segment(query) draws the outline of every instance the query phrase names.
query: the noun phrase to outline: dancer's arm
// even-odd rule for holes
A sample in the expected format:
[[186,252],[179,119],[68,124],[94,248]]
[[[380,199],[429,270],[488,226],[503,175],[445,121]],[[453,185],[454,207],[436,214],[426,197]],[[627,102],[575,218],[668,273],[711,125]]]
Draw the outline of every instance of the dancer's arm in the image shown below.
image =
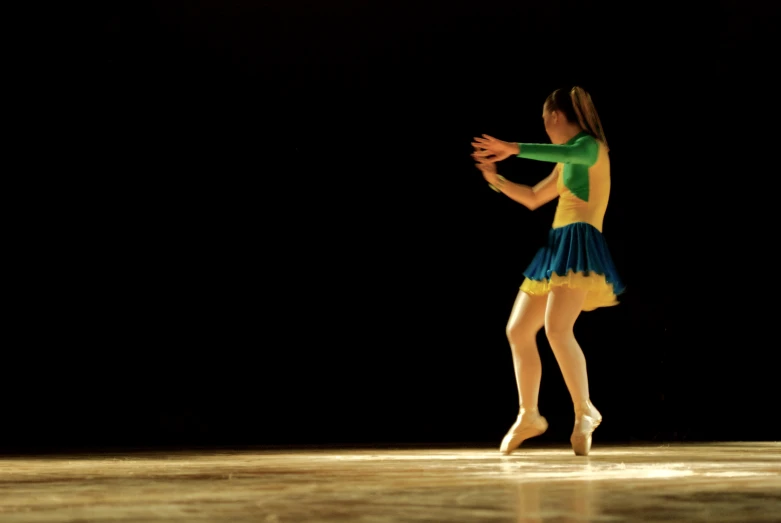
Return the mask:
[[472,144],[476,150],[473,156],[480,161],[499,161],[513,155],[523,158],[559,163],[580,164],[590,166],[597,162],[599,151],[599,144],[592,136],[584,134],[572,143],[563,145],[547,144],[505,142],[484,134],[482,138],[475,138]]
[[599,146],[597,141],[589,135],[585,135],[580,137],[571,144],[557,145],[553,144],[517,143],[518,149],[517,157],[543,161],[561,163],[578,164],[590,166],[597,162],[599,151]]
[[534,210],[558,197],[557,182],[559,171],[559,166],[557,165],[551,174],[533,187],[528,186],[511,182],[497,174],[495,163],[479,163],[476,167],[482,171],[484,176],[489,183],[498,190],[510,198],[532,210]]

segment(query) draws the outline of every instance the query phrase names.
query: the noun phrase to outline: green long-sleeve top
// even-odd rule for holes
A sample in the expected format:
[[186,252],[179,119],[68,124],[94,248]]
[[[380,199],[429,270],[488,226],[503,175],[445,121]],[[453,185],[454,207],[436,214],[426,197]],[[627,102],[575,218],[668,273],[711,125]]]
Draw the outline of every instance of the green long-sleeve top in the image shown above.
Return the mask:
[[557,184],[559,200],[553,227],[558,227],[577,222],[589,223],[601,231],[610,191],[610,165],[606,147],[588,133],[582,132],[564,144],[547,144],[519,143],[520,152],[517,157],[541,161],[557,163],[558,175]]

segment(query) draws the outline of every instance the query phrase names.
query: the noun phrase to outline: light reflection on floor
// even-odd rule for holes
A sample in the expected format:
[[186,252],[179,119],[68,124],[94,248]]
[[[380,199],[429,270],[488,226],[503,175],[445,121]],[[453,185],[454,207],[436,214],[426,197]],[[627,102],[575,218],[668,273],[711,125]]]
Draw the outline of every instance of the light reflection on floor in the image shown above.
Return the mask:
[[721,444],[646,446],[595,446],[590,457],[576,457],[568,447],[531,447],[503,457],[496,449],[461,449],[265,450],[135,453],[110,455],[0,458],[0,522],[131,521],[172,521],[357,522],[380,523],[400,521],[423,522],[663,521],[756,522],[781,521],[781,443],[729,443]]

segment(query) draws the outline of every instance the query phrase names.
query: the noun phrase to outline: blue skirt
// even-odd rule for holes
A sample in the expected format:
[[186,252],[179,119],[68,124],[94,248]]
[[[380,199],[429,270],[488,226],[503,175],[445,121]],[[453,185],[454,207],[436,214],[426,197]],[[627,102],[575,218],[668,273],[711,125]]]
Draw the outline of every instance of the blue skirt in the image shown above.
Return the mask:
[[546,246],[540,249],[524,273],[525,279],[520,289],[531,295],[546,295],[554,286],[565,286],[584,289],[587,293],[583,310],[589,310],[618,304],[617,298],[624,290],[624,286],[619,277],[605,240],[601,232],[588,223],[580,222],[550,230]]

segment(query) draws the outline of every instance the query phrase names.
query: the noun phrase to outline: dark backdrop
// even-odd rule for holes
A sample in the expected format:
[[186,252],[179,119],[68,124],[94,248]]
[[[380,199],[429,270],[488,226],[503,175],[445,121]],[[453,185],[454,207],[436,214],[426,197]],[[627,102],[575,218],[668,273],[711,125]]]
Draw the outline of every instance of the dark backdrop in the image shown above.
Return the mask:
[[[547,142],[541,120],[542,102],[553,89],[578,83],[592,93],[611,146],[613,188],[603,230],[628,289],[620,306],[583,314],[575,329],[588,358],[592,398],[603,414],[602,442],[777,439],[772,328],[772,295],[761,292],[763,277],[753,272],[759,250],[756,212],[768,197],[751,182],[754,171],[740,148],[755,136],[740,118],[768,63],[760,57],[775,9],[725,2],[694,13],[650,3],[609,9],[596,2],[438,2],[415,6],[373,2],[165,2],[102,5],[78,63],[61,80],[75,86],[70,119],[87,134],[61,136],[70,149],[67,211],[49,222],[43,292],[32,300],[28,338],[7,350],[3,446],[14,449],[160,445],[498,443],[517,412],[517,396],[504,327],[526,266],[551,226],[555,203],[533,213],[489,189],[469,158],[472,137],[485,132],[509,141]],[[552,427],[541,440],[567,442],[573,418],[570,398],[543,334],[539,338],[544,368],[540,404]],[[500,166],[511,180],[532,185],[550,172],[551,164],[509,158]]]

